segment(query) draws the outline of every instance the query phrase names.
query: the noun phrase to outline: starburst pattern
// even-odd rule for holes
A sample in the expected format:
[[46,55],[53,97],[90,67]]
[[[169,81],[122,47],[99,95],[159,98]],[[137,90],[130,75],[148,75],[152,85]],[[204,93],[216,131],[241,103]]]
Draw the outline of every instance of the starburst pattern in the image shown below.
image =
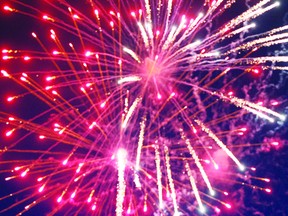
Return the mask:
[[[12,112],[0,111],[0,122],[5,123],[5,138],[11,141],[2,148],[5,181],[28,180],[31,184],[0,199],[11,203],[1,213],[15,211],[20,215],[52,199],[53,207],[49,208],[49,214],[126,215],[158,214],[163,215],[184,215],[198,213],[218,214],[222,208],[230,209],[229,194],[223,183],[230,185],[243,185],[270,193],[271,189],[250,184],[246,173],[256,170],[241,163],[241,153],[245,146],[241,143],[249,125],[244,123],[244,117],[251,116],[264,124],[282,124],[287,116],[274,110],[279,103],[276,99],[266,106],[243,95],[254,83],[254,78],[265,77],[266,72],[273,70],[281,71],[287,68],[288,56],[271,56],[263,53],[267,47],[271,49],[288,42],[288,26],[282,26],[255,34],[256,24],[252,22],[258,17],[277,9],[279,2],[270,0],[255,1],[252,6],[242,5],[235,14],[231,13],[239,4],[236,0],[190,1],[154,0],[132,1],[87,1],[79,3],[61,0],[48,1],[28,4],[23,1],[11,1],[3,6],[4,13],[20,14],[30,21],[40,23],[31,34],[34,41],[33,49],[24,50],[13,48],[2,49],[2,62],[7,65],[12,62],[14,66],[1,69],[2,78],[14,87],[16,93],[7,97],[8,107],[20,107],[30,105],[30,110]],[[251,177],[266,182],[270,182],[268,178]]]

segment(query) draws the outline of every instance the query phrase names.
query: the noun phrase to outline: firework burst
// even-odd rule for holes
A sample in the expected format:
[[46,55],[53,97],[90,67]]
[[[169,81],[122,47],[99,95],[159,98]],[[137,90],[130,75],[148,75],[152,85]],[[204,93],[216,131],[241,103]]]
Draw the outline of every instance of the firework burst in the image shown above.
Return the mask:
[[[153,0],[133,1],[92,1],[78,2],[60,0],[29,4],[15,0],[3,5],[3,12],[17,14],[36,24],[30,37],[34,39],[32,50],[29,41],[28,49],[7,48],[2,50],[2,79],[14,88],[6,99],[8,105],[3,105],[0,117],[5,133],[6,144],[2,148],[4,169],[2,174],[7,182],[15,184],[26,182],[22,189],[16,190],[0,198],[8,203],[1,213],[15,212],[20,215],[44,204],[50,215],[58,214],[73,215],[82,214],[93,215],[165,215],[218,214],[223,208],[231,209],[233,205],[229,201],[228,185],[232,190],[239,185],[269,193],[272,189],[251,184],[250,178],[269,183],[267,178],[253,177],[248,173],[256,168],[243,165],[241,161],[245,147],[253,144],[243,144],[248,128],[256,127],[244,121],[252,118],[263,124],[282,124],[285,120],[285,115],[273,110],[280,102],[275,100],[266,106],[249,95],[246,91],[253,91],[254,79],[264,79],[269,71],[287,69],[288,56],[271,56],[264,54],[267,47],[271,49],[288,42],[288,26],[282,26],[255,34],[256,25],[253,21],[264,14],[276,10],[280,3],[272,0],[255,1],[250,7],[235,0],[192,1]],[[7,107],[16,108],[16,112],[6,112]],[[276,141],[271,141],[271,145],[280,144]]]

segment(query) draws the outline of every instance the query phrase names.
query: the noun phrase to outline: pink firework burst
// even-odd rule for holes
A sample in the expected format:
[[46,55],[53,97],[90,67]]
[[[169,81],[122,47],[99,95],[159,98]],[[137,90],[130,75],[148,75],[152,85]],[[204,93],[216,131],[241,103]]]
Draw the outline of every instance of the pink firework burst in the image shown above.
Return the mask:
[[2,96],[6,101],[1,105],[0,120],[4,136],[4,143],[1,148],[1,175],[5,180],[7,191],[1,192],[1,201],[7,203],[0,212],[4,214],[28,214],[45,210],[44,215],[185,215],[199,214],[216,215],[226,211],[236,213],[244,201],[234,195],[244,187],[270,193],[269,183],[271,179],[253,176],[255,168],[244,164],[247,149],[261,147],[271,149],[281,148],[281,139],[263,139],[256,144],[250,136],[265,125],[282,125],[286,117],[282,112],[283,99],[271,98],[260,89],[267,87],[272,74],[287,70],[288,57],[284,55],[267,55],[267,49],[274,50],[288,42],[288,27],[280,25],[258,32],[255,22],[259,17],[268,15],[279,8],[280,3],[272,0],[254,1],[252,5],[241,3],[235,0],[192,1],[152,0],[130,1],[126,0],[88,1],[43,1],[29,4],[24,1],[8,1],[2,5],[4,16],[16,16],[16,21],[10,22],[15,28],[11,34],[14,39],[4,38],[13,42],[2,49],[1,82],[5,91]]

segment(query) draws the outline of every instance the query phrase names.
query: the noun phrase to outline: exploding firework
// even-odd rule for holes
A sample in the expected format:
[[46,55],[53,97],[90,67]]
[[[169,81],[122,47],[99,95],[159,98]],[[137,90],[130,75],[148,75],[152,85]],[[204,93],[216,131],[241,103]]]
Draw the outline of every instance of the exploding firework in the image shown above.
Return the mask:
[[[182,215],[201,214],[216,215],[243,202],[235,197],[235,188],[245,187],[269,193],[269,178],[255,177],[251,174],[256,168],[242,162],[245,151],[253,146],[279,146],[279,141],[271,139],[257,144],[250,142],[249,132],[266,125],[281,125],[285,120],[285,116],[277,106],[282,101],[270,100],[259,90],[266,87],[271,73],[287,70],[288,56],[265,55],[267,48],[274,49],[288,42],[288,26],[282,26],[257,33],[254,20],[263,15],[277,9],[280,3],[272,0],[255,1],[252,5],[240,3],[235,0],[191,1],[154,0],[128,1],[113,0],[76,2],[60,0],[29,4],[15,0],[3,5],[3,12],[26,19],[33,24],[32,41],[24,45],[24,50],[13,46],[2,50],[2,78],[7,86],[6,102],[1,108],[0,116],[6,144],[1,146],[3,171],[8,193],[1,192],[1,202],[7,203],[0,213],[22,214],[41,210],[44,214],[55,215]],[[257,185],[254,181],[264,182]]]

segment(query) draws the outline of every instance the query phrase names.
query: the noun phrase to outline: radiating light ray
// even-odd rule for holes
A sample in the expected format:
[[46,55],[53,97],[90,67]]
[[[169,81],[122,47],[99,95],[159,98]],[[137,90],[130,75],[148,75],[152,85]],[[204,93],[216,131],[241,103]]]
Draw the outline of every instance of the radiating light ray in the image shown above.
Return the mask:
[[132,50],[125,47],[124,47],[123,51],[127,53],[134,59],[139,63],[141,63],[141,61],[138,56],[137,56],[135,52],[132,51]]
[[181,38],[177,41],[176,41],[175,45],[179,45],[182,41],[188,38],[196,29],[195,26],[196,28],[196,26],[204,16],[204,15],[205,14],[202,13],[198,14],[198,15],[195,20],[190,21],[190,22],[187,29],[183,34]]
[[144,140],[145,126],[146,118],[144,117],[142,121],[140,123],[140,130],[138,143],[137,152],[135,165],[135,169],[138,171],[140,168],[140,166],[141,152]]

